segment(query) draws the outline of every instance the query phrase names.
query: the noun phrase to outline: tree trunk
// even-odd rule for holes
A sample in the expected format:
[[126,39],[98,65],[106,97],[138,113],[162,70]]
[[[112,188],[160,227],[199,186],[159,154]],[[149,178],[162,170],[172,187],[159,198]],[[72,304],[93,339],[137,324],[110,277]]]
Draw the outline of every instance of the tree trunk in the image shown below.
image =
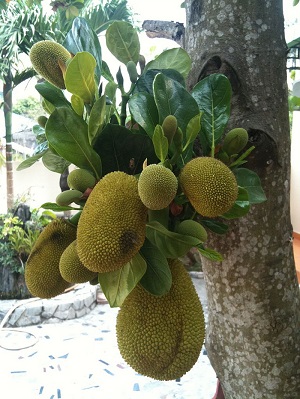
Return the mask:
[[247,165],[259,175],[268,199],[265,203],[253,206],[248,216],[229,223],[230,232],[223,236],[209,236],[208,245],[223,254],[225,261],[215,264],[203,258],[203,264],[208,298],[209,314],[206,342],[209,358],[220,380],[226,399],[300,399],[300,299],[292,248],[292,227],[290,221],[289,181],[290,177],[290,142],[286,74],[286,44],[284,38],[282,0],[188,0],[185,47],[194,62],[189,80],[190,88],[211,73],[224,73],[230,80],[233,91],[231,119],[228,128],[243,127],[248,131],[250,144],[256,147]]
[[13,208],[14,200],[13,177],[13,171],[12,148],[12,76],[10,71],[7,76],[3,85],[4,110],[5,129],[6,133],[5,138],[6,136],[6,166],[7,188],[7,210],[11,210]]

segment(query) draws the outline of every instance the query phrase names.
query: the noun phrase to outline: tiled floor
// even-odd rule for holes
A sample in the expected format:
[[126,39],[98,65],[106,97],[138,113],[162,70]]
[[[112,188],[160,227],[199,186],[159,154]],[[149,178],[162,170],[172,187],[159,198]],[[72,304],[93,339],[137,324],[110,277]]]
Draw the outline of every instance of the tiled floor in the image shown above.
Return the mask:
[[300,234],[294,233],[293,236],[293,242],[294,256],[296,267],[298,279],[299,285],[300,283]]

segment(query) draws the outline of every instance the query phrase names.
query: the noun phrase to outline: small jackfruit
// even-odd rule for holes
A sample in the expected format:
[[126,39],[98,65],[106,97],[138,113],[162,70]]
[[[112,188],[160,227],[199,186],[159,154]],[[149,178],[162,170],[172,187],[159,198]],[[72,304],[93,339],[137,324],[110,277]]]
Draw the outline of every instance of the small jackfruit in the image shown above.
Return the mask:
[[83,194],[81,191],[77,190],[66,190],[57,195],[56,200],[57,205],[62,206],[67,206],[74,202],[78,202],[82,196]]
[[248,141],[248,133],[245,129],[241,128],[235,128],[228,132],[225,137],[223,143],[223,150],[229,155],[237,154],[242,150],[243,150],[246,145]]
[[42,115],[41,115],[37,118],[37,122],[41,127],[45,128],[46,124],[48,120],[48,118],[46,116]]
[[62,254],[60,259],[59,266],[60,273],[63,279],[71,283],[82,283],[87,282],[97,277],[97,273],[93,272],[89,270],[83,265],[78,256],[76,248],[76,239],[66,248]]
[[99,272],[107,272],[117,270],[127,263],[139,250],[145,241],[147,209],[143,204],[138,194],[138,184],[135,177],[120,171],[116,171],[105,175],[96,185],[93,189],[87,200],[78,223],[77,242],[77,250],[79,257],[86,268],[92,271]]
[[73,169],[69,174],[67,178],[67,182],[69,187],[72,189],[78,190],[82,192],[86,192],[86,189],[94,187],[96,180],[94,176],[86,170],[84,169]]
[[144,169],[141,173],[138,182],[138,189],[139,195],[142,201],[146,207],[152,210],[159,210],[167,207],[171,203],[175,196],[177,191],[178,185],[178,181],[176,177],[172,171],[162,165],[158,164],[151,164]]
[[170,115],[166,116],[162,124],[163,131],[165,136],[167,137],[169,144],[169,146],[172,142],[177,129],[177,118],[173,115]]
[[172,285],[168,293],[162,296],[154,296],[144,289],[141,285],[137,285],[124,301],[118,314],[116,323],[117,341],[120,353],[125,361],[138,373],[159,380],[173,380],[181,377],[193,367],[199,357],[204,340],[205,328],[204,316],[201,303],[191,279],[183,264],[178,260],[169,260],[172,277]]
[[76,226],[63,219],[56,219],[47,225],[40,234],[32,249],[29,257],[26,263],[25,272],[25,281],[30,293],[34,296],[42,298],[50,298],[60,294],[71,284],[63,279],[60,273],[59,268],[60,257],[69,244],[76,239]]
[[178,226],[176,232],[180,234],[183,234],[191,236],[197,238],[202,242],[205,242],[207,239],[207,233],[204,227],[199,223],[194,220],[189,219],[182,221]]
[[236,179],[231,170],[223,163],[219,160],[211,157],[197,157],[188,162],[182,169],[179,178],[180,185],[184,193],[192,205],[198,213],[204,216],[211,217],[219,216],[226,212],[232,207],[236,200],[238,195],[238,187]]
[[29,54],[32,65],[35,70],[39,74],[52,84],[62,89],[65,89],[65,84],[63,76],[62,67],[66,66],[67,61],[71,59],[71,54],[63,46],[58,43],[48,40],[35,43],[32,47]]
[[131,82],[134,83],[136,82],[138,78],[138,74],[136,64],[131,60],[126,64],[128,74]]

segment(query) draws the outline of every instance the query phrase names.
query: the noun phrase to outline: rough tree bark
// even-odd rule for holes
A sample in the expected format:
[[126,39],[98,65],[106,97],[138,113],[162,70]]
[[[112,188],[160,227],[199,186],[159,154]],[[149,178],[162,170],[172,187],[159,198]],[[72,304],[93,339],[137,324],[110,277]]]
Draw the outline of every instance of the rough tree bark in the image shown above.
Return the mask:
[[290,147],[286,75],[286,50],[282,5],[282,0],[186,0],[187,18],[185,38],[185,48],[192,58],[193,66],[189,81],[190,88],[203,78],[214,72],[223,73],[229,78],[233,88],[232,115],[228,128],[241,127],[247,129],[250,137],[250,144],[256,147],[248,164],[260,176],[268,201],[253,207],[248,216],[230,223],[230,231],[226,236],[210,237],[208,244],[224,255],[224,261],[218,264],[203,260],[209,307],[209,320],[206,341],[209,357],[221,383],[226,399],[300,399],[300,299],[291,244],[292,230],[289,205]]

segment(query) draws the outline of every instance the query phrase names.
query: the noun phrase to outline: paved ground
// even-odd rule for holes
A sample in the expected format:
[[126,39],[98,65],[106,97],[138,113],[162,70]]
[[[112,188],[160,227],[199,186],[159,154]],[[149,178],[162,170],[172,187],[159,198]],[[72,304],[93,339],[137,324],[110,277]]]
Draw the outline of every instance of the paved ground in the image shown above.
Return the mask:
[[[118,309],[112,309],[106,304],[99,304],[89,314],[78,319],[70,320],[57,324],[45,324],[23,328],[19,330],[0,330],[0,387],[6,399],[22,398],[27,399],[150,399],[212,399],[216,388],[216,377],[204,349],[193,369],[178,381],[161,382],[139,375],[128,366],[124,362],[118,351],[115,333],[115,322]],[[206,309],[206,298],[203,279],[193,279],[205,311]]]

